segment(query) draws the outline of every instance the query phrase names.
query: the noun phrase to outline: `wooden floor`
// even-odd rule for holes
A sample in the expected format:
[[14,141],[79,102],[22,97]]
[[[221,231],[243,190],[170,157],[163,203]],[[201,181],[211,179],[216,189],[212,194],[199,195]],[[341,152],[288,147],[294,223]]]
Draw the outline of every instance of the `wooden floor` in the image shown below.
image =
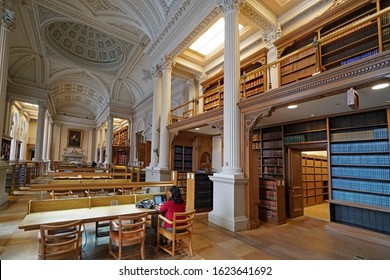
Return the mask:
[[[390,242],[385,239],[384,243],[380,244],[345,234],[331,229],[326,225],[330,223],[323,218],[319,219],[307,216],[288,220],[286,224],[278,226],[267,224],[263,224],[257,229],[233,233],[208,222],[206,214],[197,214],[194,229],[193,240],[195,255],[190,257],[187,250],[181,250],[175,258],[186,260],[258,260],[262,259],[273,260],[346,260],[355,259],[390,260]],[[9,198],[9,201],[0,207],[0,260],[37,260],[38,242],[38,231],[23,231],[18,229],[18,225],[25,215],[27,207],[27,200],[38,196],[34,194],[19,194]],[[86,233],[83,238],[84,245],[82,253],[82,259],[96,259],[105,260],[109,259],[108,252],[108,237],[95,238],[95,231],[94,224],[86,224]],[[146,249],[146,259],[152,260],[161,259],[173,259],[167,253],[155,251],[155,236],[149,230],[149,234]],[[140,259],[139,253],[135,250],[131,258]]]

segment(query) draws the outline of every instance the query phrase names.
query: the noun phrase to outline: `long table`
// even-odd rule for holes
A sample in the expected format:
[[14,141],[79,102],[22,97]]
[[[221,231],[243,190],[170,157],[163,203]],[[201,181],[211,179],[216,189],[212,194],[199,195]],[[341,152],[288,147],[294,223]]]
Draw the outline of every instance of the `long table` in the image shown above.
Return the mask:
[[158,214],[158,209],[135,208],[135,204],[123,204],[125,205],[107,206],[87,208],[81,208],[65,210],[51,211],[33,213],[27,214],[19,225],[19,229],[22,229],[26,231],[39,229],[41,224],[48,224],[65,223],[80,220],[84,223],[95,222],[119,218],[117,216],[141,213],[154,214]]

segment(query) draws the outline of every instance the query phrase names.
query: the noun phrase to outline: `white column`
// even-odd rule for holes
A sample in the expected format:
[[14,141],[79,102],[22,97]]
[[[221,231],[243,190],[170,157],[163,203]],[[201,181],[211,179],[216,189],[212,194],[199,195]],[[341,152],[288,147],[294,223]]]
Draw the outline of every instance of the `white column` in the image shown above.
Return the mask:
[[106,145],[106,153],[105,164],[111,164],[112,162],[112,146],[113,128],[113,116],[111,115],[110,114],[107,118],[107,126]]
[[42,157],[43,161],[46,161],[47,159],[47,148],[48,126],[48,116],[47,112],[45,113],[44,128],[43,144]]
[[99,156],[99,162],[101,165],[104,161],[103,156],[103,139],[104,125],[101,125],[100,129],[99,130],[100,133],[99,134],[100,139],[99,144],[100,155]]
[[[202,74],[197,77],[198,87],[198,92],[197,97],[198,97],[202,96],[204,92],[203,93],[203,88],[201,83],[205,80],[206,76],[205,74]],[[204,101],[203,99],[199,99],[198,102],[197,112],[198,114],[203,113],[203,109]]]
[[152,127],[151,146],[151,159],[149,167],[152,168],[157,168],[159,161],[158,153],[159,155],[159,133],[158,131],[160,127],[161,107],[161,88],[162,84],[161,77],[161,71],[158,65],[152,68],[152,74],[154,82],[153,105]]
[[161,110],[160,133],[160,138],[159,161],[158,168],[162,170],[168,170],[169,156],[169,132],[167,128],[169,121],[171,102],[171,82],[172,70],[174,63],[173,59],[165,57],[162,62],[162,95]]
[[[51,151],[52,137],[53,127],[53,123],[50,117],[48,117],[48,125],[47,130],[48,128],[47,135],[47,141],[46,156],[46,160],[50,162],[52,158]],[[48,166],[49,170],[50,168],[50,163]]]
[[4,120],[9,119],[5,116],[6,112],[6,104],[7,82],[8,77],[9,47],[9,33],[14,27],[14,12],[7,7],[6,7],[3,13],[0,13],[1,18],[0,21],[0,115],[1,119],[0,124],[0,136],[4,135]]
[[228,1],[219,1],[223,3],[221,7],[224,13],[225,25],[225,38],[224,61],[224,115],[224,122],[223,127],[224,131],[223,138],[224,144],[223,155],[224,161],[222,171],[222,173],[231,174],[238,174],[242,173],[242,169],[240,165],[240,112],[238,106],[240,90],[240,61],[239,38],[239,33],[238,20],[239,12],[238,8],[239,2],[238,0],[232,0]]
[[246,198],[246,190],[245,186],[247,182],[240,166],[240,112],[237,104],[239,100],[240,86],[239,82],[240,78],[239,36],[238,21],[240,0],[218,0],[219,5],[224,14],[225,24],[224,65],[224,105],[223,109],[224,113],[223,126],[223,156],[224,162],[221,173],[216,173],[209,178],[214,182],[213,210],[209,214],[209,221],[232,231],[239,231],[247,229],[248,225],[248,219],[245,212]]
[[[186,102],[188,102],[192,100],[196,97],[195,89],[195,85],[194,80],[190,79],[192,80],[188,80],[186,84],[188,88],[188,93]],[[189,103],[188,106],[185,107],[185,111],[189,110],[194,109],[194,103]],[[193,111],[194,113],[194,110]]]
[[33,160],[38,162],[42,161],[43,141],[44,137],[44,127],[45,123],[46,107],[44,103],[40,101],[38,101],[38,106],[39,104],[38,111],[37,129],[36,136],[35,159],[36,160]]
[[87,155],[87,162],[92,162],[93,152],[93,146],[94,148],[93,141],[93,133],[94,129],[93,128],[89,128],[88,133],[88,143],[87,150],[88,148]]
[[53,136],[54,150],[53,161],[58,161],[62,160],[61,157],[60,151],[61,143],[61,137],[62,123],[58,122],[56,122],[54,123]]

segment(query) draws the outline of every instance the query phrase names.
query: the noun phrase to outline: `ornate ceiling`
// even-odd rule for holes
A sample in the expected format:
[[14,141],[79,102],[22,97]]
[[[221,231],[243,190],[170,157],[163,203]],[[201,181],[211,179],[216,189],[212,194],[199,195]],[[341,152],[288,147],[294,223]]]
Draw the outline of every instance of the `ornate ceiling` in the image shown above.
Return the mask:
[[[217,5],[218,0],[122,0],[118,1],[96,0],[5,0],[16,12],[16,27],[12,32],[10,38],[9,82],[10,88],[18,87],[18,94],[31,95],[31,91],[37,90],[34,96],[42,96],[42,92],[46,92],[54,116],[70,116],[97,120],[102,117],[108,105],[114,110],[119,110],[130,114],[133,109],[152,96],[153,85],[145,74],[152,68],[154,63],[166,55],[174,55],[180,61],[174,69],[174,77],[188,79],[215,67],[214,62],[223,57],[223,49],[206,59],[193,54],[183,55],[190,44],[206,30],[222,14]],[[263,39],[264,34],[278,24],[278,19],[290,9],[304,3],[320,2],[315,0],[286,0],[282,1],[246,0],[240,20],[246,25],[245,34],[242,39],[246,48],[258,48]],[[327,3],[333,0],[320,0]]]

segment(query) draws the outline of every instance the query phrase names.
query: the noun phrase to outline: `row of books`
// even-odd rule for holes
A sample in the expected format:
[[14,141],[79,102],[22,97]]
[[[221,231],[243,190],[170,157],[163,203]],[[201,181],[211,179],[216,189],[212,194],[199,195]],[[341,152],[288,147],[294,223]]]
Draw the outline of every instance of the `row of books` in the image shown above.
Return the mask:
[[282,141],[280,140],[274,140],[276,141],[271,141],[263,142],[263,147],[264,149],[275,148],[281,148],[282,146]]
[[350,167],[340,167],[336,166],[338,167],[333,167],[331,168],[332,172],[332,176],[339,177],[359,178],[366,179],[388,180],[390,180],[390,167],[388,168],[382,168]]
[[386,25],[390,23],[390,14],[385,14],[381,16],[381,23],[382,25]]
[[289,135],[284,137],[284,143],[295,143],[306,142],[319,141],[323,141],[327,140],[327,136],[326,131],[322,131],[324,132],[309,133],[294,135]]
[[306,77],[310,76],[316,72],[316,65],[312,65],[308,67],[298,71],[281,77],[281,81],[283,85],[286,84],[293,82]]
[[384,152],[388,152],[389,150],[389,145],[388,141],[379,141],[377,142],[368,142],[346,143],[335,143],[331,144],[330,148],[332,153],[367,153]]
[[338,189],[354,191],[363,192],[368,192],[382,194],[390,194],[390,182],[367,181],[361,180],[344,179],[340,178],[332,178],[332,189]]
[[281,68],[281,75],[284,75],[306,67],[310,65],[312,65],[316,63],[316,57],[314,54],[301,60],[293,64],[289,64]]
[[379,53],[379,49],[373,49],[375,50],[368,51],[366,52],[352,57],[341,61],[341,65],[345,65],[359,60],[365,58]]
[[263,172],[266,173],[270,173],[274,174],[274,173],[278,174],[282,174],[283,172],[283,168],[281,167],[274,167],[266,166],[263,168]]
[[389,40],[390,38],[390,27],[385,27],[387,28],[383,28],[382,31],[382,40],[385,41]]
[[262,92],[264,91],[264,86],[261,86],[248,90],[245,91],[245,97],[251,96]]
[[261,143],[259,142],[253,142],[252,146],[253,147],[251,148],[256,150],[257,149],[261,149]]
[[371,165],[390,166],[390,155],[384,154],[382,155],[352,155],[354,156],[346,155],[335,155],[331,156],[331,164],[334,165]]
[[339,190],[333,190],[332,193],[332,198],[335,200],[339,200],[362,204],[371,205],[382,207],[390,207],[390,196],[377,195],[373,194],[358,193],[341,191]]
[[[341,33],[334,37],[329,39],[322,42],[322,45],[325,45],[329,43],[344,37],[349,34],[353,33],[373,23],[372,21],[368,21],[346,31]],[[353,21],[348,24],[344,25],[341,27],[325,34],[322,37],[321,35],[321,39],[328,37],[333,34],[340,31],[340,30],[345,29],[354,24],[356,24],[356,21]]]
[[294,62],[303,58],[307,56],[311,55],[315,53],[316,49],[314,47],[305,50],[301,52],[300,53],[290,57],[287,59],[283,60],[280,64],[282,66],[284,66],[290,63]]
[[282,165],[283,163],[283,159],[279,158],[265,158],[267,159],[263,159],[263,164],[266,165]]
[[245,81],[249,81],[253,79],[257,78],[263,75],[263,71],[264,70],[253,73],[247,74],[246,75]]
[[280,150],[276,150],[276,149],[274,150],[263,150],[263,155],[261,156],[266,157],[281,157],[283,156],[283,152],[280,148]]
[[263,138],[264,140],[271,139],[282,138],[282,134],[281,131],[266,131],[268,132],[263,132]]
[[277,196],[276,197],[276,192],[272,190],[260,189],[260,193],[259,195],[261,199],[274,200],[276,200]]
[[384,139],[388,139],[388,129],[386,128],[375,128],[377,129],[372,129],[355,131],[339,133],[332,133],[331,136],[331,141],[348,141],[367,140]]

